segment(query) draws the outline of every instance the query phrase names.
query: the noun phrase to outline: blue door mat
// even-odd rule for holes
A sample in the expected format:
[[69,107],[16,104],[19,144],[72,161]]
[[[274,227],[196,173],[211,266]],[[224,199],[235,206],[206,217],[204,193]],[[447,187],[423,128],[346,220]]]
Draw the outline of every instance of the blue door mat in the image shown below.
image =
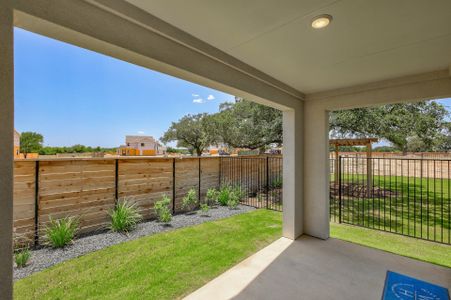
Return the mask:
[[382,300],[450,300],[449,296],[448,289],[431,283],[420,280],[401,274],[390,271],[387,271],[383,295]]

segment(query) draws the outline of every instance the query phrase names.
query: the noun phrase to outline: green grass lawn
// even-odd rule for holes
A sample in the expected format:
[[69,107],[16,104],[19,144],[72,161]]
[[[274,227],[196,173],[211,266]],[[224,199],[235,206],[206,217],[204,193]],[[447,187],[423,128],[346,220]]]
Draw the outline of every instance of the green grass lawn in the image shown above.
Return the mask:
[[397,254],[428,262],[448,267],[451,267],[451,246],[441,244],[433,242],[416,239],[411,237],[407,237],[385,232],[369,229],[348,225],[331,223],[331,237],[378,249]]
[[[388,192],[386,195],[369,198],[364,196],[348,195],[342,195],[342,221],[345,223],[394,232],[415,237],[446,243],[451,243],[451,184],[449,179],[420,178],[395,176],[374,176],[372,181],[374,186]],[[349,175],[345,174],[342,181],[344,185],[354,185],[362,187],[366,186],[365,175]],[[338,196],[331,200],[331,219],[338,222]]]
[[170,299],[179,298],[195,290],[236,264],[281,236],[281,213],[262,209],[220,220],[142,238],[110,247],[60,264],[16,282],[14,288],[14,299]]
[[[212,279],[281,236],[281,213],[262,209],[256,211],[239,215],[225,219],[154,235],[117,245],[65,262],[16,282],[14,293],[15,299],[169,299],[180,298],[199,288]],[[416,239],[369,229],[353,226],[331,223],[331,237],[441,265],[451,267],[451,246]]]

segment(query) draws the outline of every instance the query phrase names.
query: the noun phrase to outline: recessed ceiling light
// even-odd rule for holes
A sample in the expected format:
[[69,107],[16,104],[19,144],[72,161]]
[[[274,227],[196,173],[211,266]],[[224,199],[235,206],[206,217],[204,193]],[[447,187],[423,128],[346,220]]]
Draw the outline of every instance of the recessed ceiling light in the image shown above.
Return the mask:
[[323,15],[316,16],[312,21],[312,27],[316,29],[319,29],[324,28],[328,26],[332,20],[332,16],[327,14],[323,14]]

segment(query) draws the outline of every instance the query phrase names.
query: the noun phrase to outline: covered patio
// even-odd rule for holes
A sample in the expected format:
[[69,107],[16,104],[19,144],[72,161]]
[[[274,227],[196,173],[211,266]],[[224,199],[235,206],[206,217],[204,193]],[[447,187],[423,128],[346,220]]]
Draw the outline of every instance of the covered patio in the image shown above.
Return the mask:
[[[215,298],[342,299],[379,299],[386,270],[398,271],[443,285],[451,283],[450,270],[336,240],[329,239],[329,111],[394,103],[451,97],[451,4],[450,0],[356,1],[233,1],[49,0],[6,0],[0,2],[0,160],[0,257],[0,299],[12,299],[13,166],[14,112],[14,26],[66,42],[147,68],[155,70],[282,110],[284,135],[283,152],[283,238],[237,266],[194,294],[190,298],[207,297],[213,288]],[[311,21],[324,14],[329,15],[329,27],[313,29]]]
[[357,299],[381,299],[387,270],[405,274],[446,287],[451,289],[451,271],[447,268],[423,262],[331,238],[325,241],[307,236],[303,236],[294,241],[286,238],[282,238],[248,258],[190,295],[184,299]]

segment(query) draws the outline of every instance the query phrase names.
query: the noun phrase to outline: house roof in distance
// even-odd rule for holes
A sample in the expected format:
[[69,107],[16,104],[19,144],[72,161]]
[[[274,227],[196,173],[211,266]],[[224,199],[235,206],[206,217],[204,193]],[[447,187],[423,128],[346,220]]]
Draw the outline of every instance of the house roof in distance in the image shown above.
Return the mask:
[[149,136],[143,136],[127,135],[125,139],[126,141],[126,143],[133,143],[150,142],[158,142],[153,138],[155,137]]
[[329,140],[329,144],[337,146],[366,146],[366,145],[378,142],[378,138],[348,138],[346,139],[331,139]]

